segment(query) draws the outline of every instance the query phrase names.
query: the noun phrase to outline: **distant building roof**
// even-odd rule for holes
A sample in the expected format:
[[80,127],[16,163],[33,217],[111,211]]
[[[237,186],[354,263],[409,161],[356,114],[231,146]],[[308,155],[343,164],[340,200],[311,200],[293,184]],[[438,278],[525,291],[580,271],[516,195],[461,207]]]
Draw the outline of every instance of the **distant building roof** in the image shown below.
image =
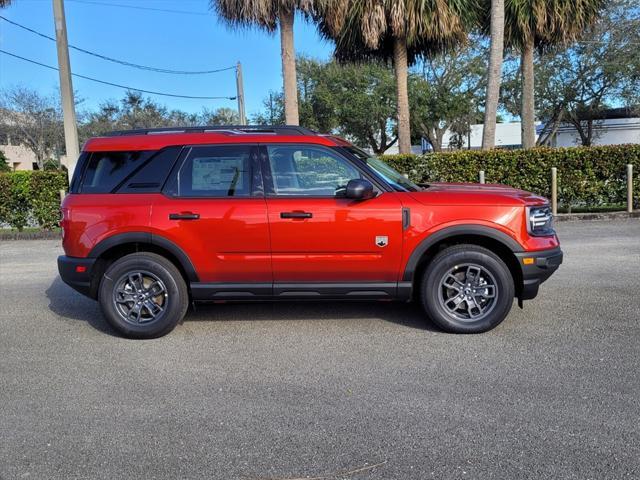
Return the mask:
[[579,119],[588,119],[601,120],[614,119],[635,118],[640,117],[640,105],[636,105],[634,106],[628,106],[619,108],[603,109],[590,115],[579,115]]

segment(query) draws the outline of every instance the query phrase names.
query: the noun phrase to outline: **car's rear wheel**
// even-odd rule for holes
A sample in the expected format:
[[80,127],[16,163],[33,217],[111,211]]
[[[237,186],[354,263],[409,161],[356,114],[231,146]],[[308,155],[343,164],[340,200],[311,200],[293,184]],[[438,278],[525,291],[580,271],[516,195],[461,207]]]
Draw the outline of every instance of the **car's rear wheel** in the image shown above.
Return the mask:
[[424,310],[433,322],[444,330],[456,333],[480,333],[491,329],[501,323],[508,314],[512,306],[514,295],[514,282],[508,267],[496,254],[485,248],[474,245],[459,245],[447,248],[436,255],[425,270],[421,285],[421,300]]
[[169,333],[183,319],[188,307],[188,291],[184,280],[175,265],[161,256],[150,252],[141,252],[124,256],[110,265],[102,279],[99,292],[99,301],[106,319],[111,326],[121,334],[130,338],[155,338]]

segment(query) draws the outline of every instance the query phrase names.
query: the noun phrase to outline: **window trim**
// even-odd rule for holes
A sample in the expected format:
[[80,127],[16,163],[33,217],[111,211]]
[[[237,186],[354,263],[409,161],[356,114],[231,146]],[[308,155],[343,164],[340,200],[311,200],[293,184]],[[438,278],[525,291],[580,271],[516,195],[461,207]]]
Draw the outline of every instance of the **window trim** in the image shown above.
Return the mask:
[[278,194],[275,190],[273,179],[273,174],[270,163],[268,151],[268,147],[273,146],[312,147],[327,151],[341,158],[360,173],[362,177],[372,183],[377,196],[389,190],[387,185],[383,185],[362,166],[345,155],[341,150],[313,143],[281,143],[276,142],[272,143],[260,143],[260,164],[264,186],[264,194],[266,198],[290,199],[330,199],[351,201],[351,199],[344,197],[321,195],[288,195]]
[[[258,143],[220,143],[218,144],[204,144],[184,145],[182,150],[162,187],[161,192],[165,197],[175,200],[244,200],[264,197],[264,190],[262,177],[260,174]],[[178,181],[177,176],[183,165],[189,158],[193,149],[203,149],[225,147],[233,147],[236,146],[249,147],[249,176],[250,180],[249,195],[243,196],[188,196],[173,194],[167,190]]]

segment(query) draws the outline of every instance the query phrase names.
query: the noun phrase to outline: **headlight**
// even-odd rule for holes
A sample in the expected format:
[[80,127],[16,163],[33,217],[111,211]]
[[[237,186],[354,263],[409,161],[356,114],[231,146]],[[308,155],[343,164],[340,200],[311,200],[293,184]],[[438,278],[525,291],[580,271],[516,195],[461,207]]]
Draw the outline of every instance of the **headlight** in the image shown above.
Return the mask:
[[543,206],[534,206],[526,207],[527,223],[527,228],[530,235],[535,236],[549,236],[554,234],[553,223],[553,217],[551,209],[548,205]]

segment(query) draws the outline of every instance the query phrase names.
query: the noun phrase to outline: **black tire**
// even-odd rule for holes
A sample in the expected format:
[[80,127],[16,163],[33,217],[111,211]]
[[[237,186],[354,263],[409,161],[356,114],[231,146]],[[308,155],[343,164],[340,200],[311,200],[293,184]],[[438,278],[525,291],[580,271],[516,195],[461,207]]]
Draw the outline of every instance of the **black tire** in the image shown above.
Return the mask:
[[[98,299],[103,313],[108,323],[122,335],[129,338],[142,339],[156,338],[171,332],[183,318],[188,308],[189,298],[187,287],[181,274],[174,264],[160,255],[148,252],[141,252],[127,255],[117,260],[108,267],[100,283]],[[129,287],[136,284],[142,288],[134,290]],[[128,316],[122,312],[128,310],[134,313]],[[126,290],[125,294],[117,293],[116,288],[120,292]],[[127,285],[125,289],[122,288],[123,282]],[[146,284],[150,290],[144,290]],[[145,304],[153,308],[144,307]],[[142,292],[146,292],[146,298]]]
[[[430,319],[443,330],[454,333],[481,333],[492,329],[501,323],[507,316],[512,306],[515,293],[514,281],[506,264],[494,252],[476,245],[464,244],[450,247],[443,250],[434,257],[424,272],[420,288],[420,297],[423,308]],[[469,301],[464,300],[466,290],[470,284],[475,293],[472,283],[466,284],[466,269],[471,268],[473,273],[478,273],[473,266],[481,267],[480,282],[495,283],[494,299],[479,297],[479,302],[475,302],[475,297]],[[449,277],[449,272],[464,280],[457,282],[451,279],[448,283],[454,285],[450,290],[442,282]],[[477,291],[488,295],[491,290],[481,287],[487,283],[477,286]],[[484,315],[480,312],[480,305],[487,301]],[[472,318],[469,310],[476,314],[480,319]],[[458,313],[456,299],[461,305],[461,312]],[[447,307],[454,307],[455,312],[447,311]]]

